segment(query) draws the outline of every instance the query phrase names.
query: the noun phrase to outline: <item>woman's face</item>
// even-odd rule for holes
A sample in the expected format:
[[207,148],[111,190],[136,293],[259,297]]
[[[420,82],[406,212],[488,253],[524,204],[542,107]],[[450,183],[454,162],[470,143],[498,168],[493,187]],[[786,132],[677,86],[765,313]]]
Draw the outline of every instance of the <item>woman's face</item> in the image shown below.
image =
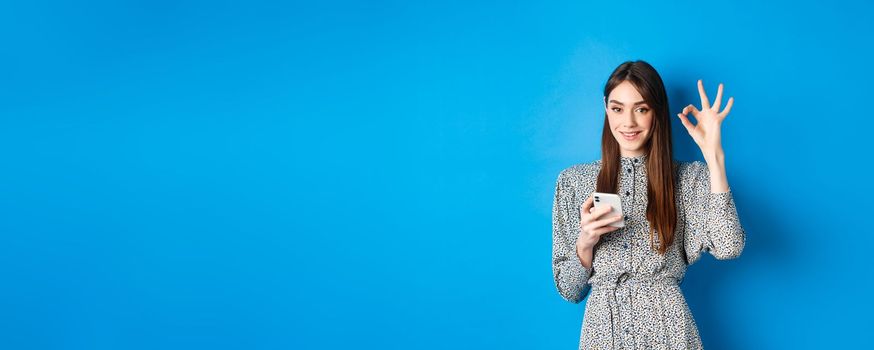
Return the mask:
[[618,142],[621,156],[631,157],[645,154],[645,146],[651,135],[651,128],[654,113],[634,86],[628,81],[623,81],[611,91],[606,99],[606,113],[608,117],[609,126],[614,137]]

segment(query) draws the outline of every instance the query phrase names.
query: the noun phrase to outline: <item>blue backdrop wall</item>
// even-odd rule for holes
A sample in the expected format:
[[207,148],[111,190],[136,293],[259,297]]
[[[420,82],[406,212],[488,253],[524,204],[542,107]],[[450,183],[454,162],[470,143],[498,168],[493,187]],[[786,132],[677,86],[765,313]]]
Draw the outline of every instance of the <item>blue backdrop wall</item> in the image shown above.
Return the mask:
[[[32,1],[0,4],[0,275],[0,348],[9,349],[370,349],[573,349],[577,344],[584,305],[565,302],[556,291],[551,272],[551,205],[556,176],[564,167],[597,159],[603,114],[600,92],[611,70],[624,60],[647,59],[666,81],[673,113],[697,101],[696,79],[713,92],[720,81],[736,102],[722,129],[728,176],[748,238],[745,251],[738,260],[718,261],[709,256],[691,267],[682,286],[708,349],[870,347],[871,227],[871,114],[872,6],[861,2],[835,1],[812,4],[788,1],[678,2],[398,2],[109,1],[59,2]],[[673,122],[677,160],[704,159],[677,120]]]

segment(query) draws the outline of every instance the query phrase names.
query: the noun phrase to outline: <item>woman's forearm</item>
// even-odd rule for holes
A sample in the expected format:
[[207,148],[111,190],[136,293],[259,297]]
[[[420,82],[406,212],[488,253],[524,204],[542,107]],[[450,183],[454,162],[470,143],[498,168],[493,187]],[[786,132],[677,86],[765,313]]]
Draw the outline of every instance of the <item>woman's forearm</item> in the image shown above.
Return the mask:
[[710,185],[711,193],[723,193],[729,191],[729,185],[728,185],[725,167],[725,157],[722,149],[711,152],[705,152],[704,155],[709,171],[710,177]]

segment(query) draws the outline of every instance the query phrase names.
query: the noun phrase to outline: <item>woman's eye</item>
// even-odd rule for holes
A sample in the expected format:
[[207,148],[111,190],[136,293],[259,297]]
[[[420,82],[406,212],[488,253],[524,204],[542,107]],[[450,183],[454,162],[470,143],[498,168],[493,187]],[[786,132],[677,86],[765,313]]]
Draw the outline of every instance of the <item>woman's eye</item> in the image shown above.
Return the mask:
[[617,113],[621,112],[621,109],[617,107],[613,107],[612,109],[611,107],[611,110]]
[[650,110],[646,108],[639,108],[638,111],[640,113],[645,113]]

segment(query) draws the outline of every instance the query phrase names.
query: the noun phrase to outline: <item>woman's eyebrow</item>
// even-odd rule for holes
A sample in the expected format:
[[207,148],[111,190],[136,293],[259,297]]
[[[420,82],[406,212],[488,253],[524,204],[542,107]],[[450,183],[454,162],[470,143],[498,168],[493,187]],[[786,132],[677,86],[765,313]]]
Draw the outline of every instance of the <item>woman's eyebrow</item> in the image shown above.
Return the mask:
[[[624,104],[623,103],[616,100],[612,100],[612,99],[607,102],[610,102],[614,103],[624,106]],[[635,102],[634,105],[645,104],[645,101],[637,101],[639,102]]]

